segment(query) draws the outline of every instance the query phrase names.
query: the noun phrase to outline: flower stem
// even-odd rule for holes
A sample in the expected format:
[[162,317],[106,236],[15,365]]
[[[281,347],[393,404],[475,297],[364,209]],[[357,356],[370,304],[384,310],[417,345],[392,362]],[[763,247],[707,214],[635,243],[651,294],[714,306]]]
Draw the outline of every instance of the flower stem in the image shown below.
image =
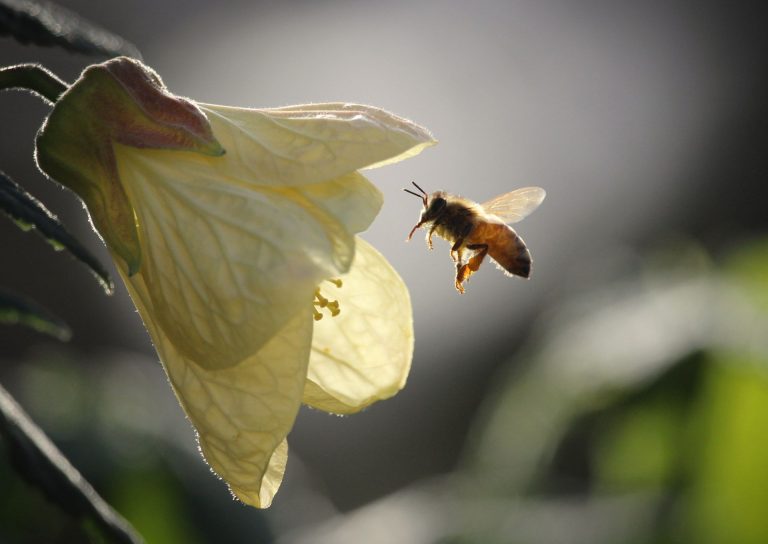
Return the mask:
[[68,85],[51,72],[40,65],[31,64],[21,64],[0,69],[0,90],[13,89],[21,89],[30,91],[52,104],[56,102],[63,92],[67,90]]

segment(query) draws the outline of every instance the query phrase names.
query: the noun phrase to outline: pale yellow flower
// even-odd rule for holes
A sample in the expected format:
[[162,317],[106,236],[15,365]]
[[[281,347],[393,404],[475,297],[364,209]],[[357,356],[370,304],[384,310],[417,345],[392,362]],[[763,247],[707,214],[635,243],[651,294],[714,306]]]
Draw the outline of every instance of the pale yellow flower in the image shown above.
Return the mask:
[[410,157],[435,141],[425,129],[382,110],[354,104],[320,104],[261,110],[196,104],[169,94],[152,71],[130,59],[116,59],[88,70],[59,101],[38,138],[38,163],[51,177],[76,191],[85,200],[94,224],[104,238],[155,345],[175,393],[197,431],[202,454],[238,498],[257,507],[268,507],[280,484],[287,460],[287,438],[301,403],[335,413],[351,413],[396,393],[405,384],[413,352],[412,313],[407,289],[396,272],[376,250],[354,234],[365,230],[381,208],[381,193],[357,171]]

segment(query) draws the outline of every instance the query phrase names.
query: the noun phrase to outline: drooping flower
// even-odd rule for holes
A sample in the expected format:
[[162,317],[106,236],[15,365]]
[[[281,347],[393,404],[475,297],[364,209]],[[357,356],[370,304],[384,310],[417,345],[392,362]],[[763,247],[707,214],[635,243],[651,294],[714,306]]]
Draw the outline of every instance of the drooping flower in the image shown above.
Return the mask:
[[427,130],[373,106],[333,103],[266,109],[248,109],[200,104],[170,94],[154,72],[134,59],[119,58],[87,68],[57,103],[38,135],[36,156],[41,170],[78,194],[86,203],[93,225],[102,236],[150,334],[177,397],[197,432],[202,454],[238,498],[257,507],[268,507],[281,481],[287,458],[286,437],[302,403],[334,413],[351,413],[396,393],[405,383],[412,355],[412,313],[407,289],[396,272],[374,248],[355,235],[368,227],[382,205],[381,193],[357,171],[401,160],[435,143]]

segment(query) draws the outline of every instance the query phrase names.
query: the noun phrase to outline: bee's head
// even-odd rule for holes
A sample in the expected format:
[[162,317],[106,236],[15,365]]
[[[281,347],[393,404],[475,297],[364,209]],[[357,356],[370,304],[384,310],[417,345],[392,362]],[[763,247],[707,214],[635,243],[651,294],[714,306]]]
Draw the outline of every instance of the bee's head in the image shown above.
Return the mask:
[[421,187],[414,182],[411,183],[419,190],[421,194],[412,191],[408,189],[403,189],[404,191],[417,197],[422,200],[423,207],[419,221],[408,236],[409,241],[415,231],[424,224],[435,220],[445,207],[447,203],[445,196],[447,195],[442,191],[437,191],[430,194],[426,193]]
[[443,191],[437,191],[430,194],[426,193],[421,187],[414,182],[411,183],[419,190],[421,194],[415,192],[408,189],[403,189],[404,191],[417,197],[421,200],[423,205],[422,218],[425,216],[433,218],[443,209],[446,204],[446,193]]
[[441,191],[436,191],[428,196],[421,214],[421,222],[428,222],[434,220],[442,212],[445,207],[447,202],[445,196],[445,192]]

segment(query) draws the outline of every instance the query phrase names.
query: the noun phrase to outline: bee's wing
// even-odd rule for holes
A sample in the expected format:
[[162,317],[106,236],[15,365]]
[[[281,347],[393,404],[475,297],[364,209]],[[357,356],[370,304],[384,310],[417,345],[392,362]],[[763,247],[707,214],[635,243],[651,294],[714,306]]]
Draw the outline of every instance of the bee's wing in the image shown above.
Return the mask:
[[525,187],[498,196],[488,201],[481,204],[486,213],[494,215],[498,217],[508,224],[514,223],[520,221],[536,209],[544,199],[546,195],[545,189],[537,187]]

